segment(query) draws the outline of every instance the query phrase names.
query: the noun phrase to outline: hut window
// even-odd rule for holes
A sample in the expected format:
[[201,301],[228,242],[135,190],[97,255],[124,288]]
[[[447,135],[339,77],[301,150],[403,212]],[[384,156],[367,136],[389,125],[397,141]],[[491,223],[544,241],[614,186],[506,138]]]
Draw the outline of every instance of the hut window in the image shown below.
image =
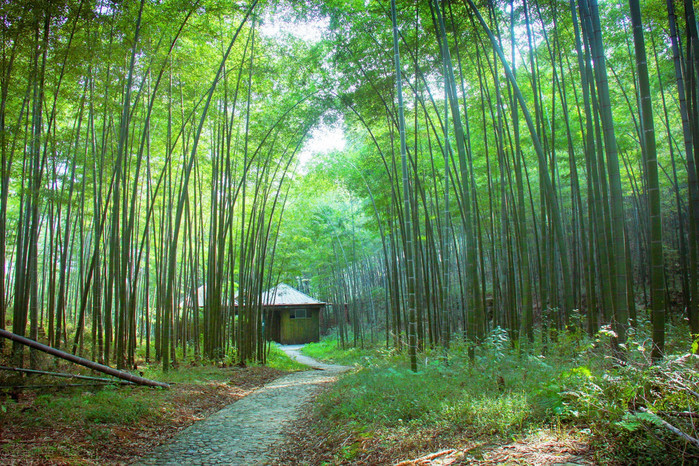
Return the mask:
[[311,317],[309,312],[308,309],[297,309],[299,310],[294,310],[290,312],[290,319],[307,319]]

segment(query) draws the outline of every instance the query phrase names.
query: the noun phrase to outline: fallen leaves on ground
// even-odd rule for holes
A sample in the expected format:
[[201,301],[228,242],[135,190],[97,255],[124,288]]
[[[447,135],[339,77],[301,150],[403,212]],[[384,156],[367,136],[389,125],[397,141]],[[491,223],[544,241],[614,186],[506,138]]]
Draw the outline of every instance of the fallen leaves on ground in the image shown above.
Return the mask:
[[[379,464],[399,466],[432,466],[465,465],[490,466],[505,464],[547,466],[567,464],[584,466],[594,464],[591,450],[584,437],[571,432],[543,430],[521,439],[506,443],[495,439],[473,438],[467,430],[432,427],[409,427],[386,429],[379,431],[347,426],[330,426],[315,413],[289,424],[286,429],[286,440],[275,448],[276,459],[273,464],[280,466],[326,464],[340,465]],[[310,406],[305,412],[313,413]]]
[[[571,464],[580,465],[589,465],[594,464],[590,457],[590,448],[585,443],[567,436],[555,436],[539,434],[511,443],[495,447],[483,452],[482,460],[463,464],[489,465],[500,464],[521,464],[542,466],[549,465]],[[464,458],[469,459],[468,453]]]
[[395,466],[445,466],[454,464],[464,457],[464,453],[454,449],[449,449],[426,455],[416,459],[404,461],[395,464]]
[[[116,390],[115,396],[134,396],[150,406],[148,414],[134,423],[98,423],[74,422],[69,419],[52,417],[51,413],[36,406],[37,393],[32,391],[21,392],[15,402],[7,403],[0,400],[3,410],[0,414],[0,464],[31,465],[49,465],[80,464],[84,465],[129,464],[169,439],[183,429],[245,396],[258,387],[284,374],[284,372],[266,367],[257,366],[246,368],[224,368],[226,382],[191,383],[175,384],[168,390],[156,390],[143,387],[124,386]],[[92,396],[91,392],[86,392],[80,396]]]

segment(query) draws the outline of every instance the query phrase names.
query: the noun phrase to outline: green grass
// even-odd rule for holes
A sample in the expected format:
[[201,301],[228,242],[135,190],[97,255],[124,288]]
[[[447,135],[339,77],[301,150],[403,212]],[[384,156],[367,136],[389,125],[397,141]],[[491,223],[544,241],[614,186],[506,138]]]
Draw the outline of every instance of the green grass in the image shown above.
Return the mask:
[[375,363],[382,363],[395,357],[401,358],[402,356],[396,354],[392,349],[388,350],[384,346],[376,345],[366,345],[362,348],[353,347],[347,344],[342,348],[338,339],[334,337],[330,337],[317,342],[307,344],[302,348],[302,353],[310,357],[326,362],[344,365],[352,365],[357,364],[365,366],[371,365]]
[[[353,435],[369,431],[379,433],[391,442],[410,443],[409,437],[418,437],[425,431],[466,432],[469,439],[482,439],[488,442],[507,441],[539,431],[563,429],[590,440],[596,447],[596,460],[602,462],[657,464],[699,460],[699,450],[690,446],[662,426],[656,415],[639,414],[644,407],[696,438],[698,430],[688,417],[671,413],[699,412],[699,399],[690,393],[699,391],[699,357],[685,354],[669,355],[662,364],[651,365],[649,359],[648,325],[632,333],[627,343],[626,364],[609,357],[610,332],[602,330],[593,339],[580,332],[560,335],[557,343],[549,343],[546,357],[539,354],[542,348],[514,349],[505,332],[499,329],[491,333],[476,350],[474,360],[468,358],[468,348],[462,344],[453,344],[449,351],[435,350],[421,353],[418,373],[411,372],[406,356],[381,349],[339,349],[335,339],[307,345],[304,352],[310,356],[338,362],[359,364],[360,368],[343,376],[333,388],[320,397],[317,415],[325,424],[321,429],[329,430],[341,425]],[[395,434],[408,431],[408,436]]]
[[326,416],[339,422],[349,420],[361,425],[392,427],[408,424],[416,426],[433,425],[448,425],[474,429],[481,433],[494,433],[505,435],[518,431],[540,418],[544,409],[539,408],[536,395],[539,381],[551,378],[555,373],[550,367],[533,359],[523,358],[517,361],[519,369],[514,372],[511,366],[515,361],[504,360],[494,365],[469,364],[464,358],[452,355],[450,359],[440,356],[424,357],[418,373],[411,372],[406,360],[395,366],[396,357],[391,358],[392,362],[384,364],[376,363],[369,367],[363,368],[342,378],[331,392],[322,399],[322,407]]
[[229,371],[216,365],[206,364],[195,364],[191,363],[187,364],[182,364],[178,367],[165,372],[160,365],[153,364],[142,368],[143,377],[154,380],[169,383],[198,383],[221,382],[227,381],[230,377]]
[[299,363],[292,359],[275,343],[270,343],[270,350],[267,357],[267,366],[280,370],[287,371],[298,371],[309,370],[308,366]]
[[36,421],[49,425],[55,420],[68,421],[72,423],[89,425],[94,424],[111,424],[132,425],[148,417],[154,408],[145,403],[143,397],[132,395],[125,395],[124,388],[120,389],[107,387],[96,392],[86,392],[60,396],[53,394],[40,395],[35,399],[34,408],[51,414],[50,416],[38,417]]

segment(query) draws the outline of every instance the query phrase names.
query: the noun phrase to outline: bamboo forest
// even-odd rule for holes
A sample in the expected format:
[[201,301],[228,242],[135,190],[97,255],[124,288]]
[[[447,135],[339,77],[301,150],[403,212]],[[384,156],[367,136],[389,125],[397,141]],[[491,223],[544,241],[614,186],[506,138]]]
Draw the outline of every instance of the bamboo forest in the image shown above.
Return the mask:
[[[699,31],[693,0],[2,0],[0,8],[0,464],[692,464],[699,461]],[[184,447],[184,427],[275,383],[300,374],[321,376],[303,413],[285,419],[293,428],[259,452],[238,458]],[[225,451],[221,427],[205,437]],[[50,445],[50,426],[67,439]],[[279,300],[285,292],[310,308]],[[288,388],[280,397],[302,399]]]

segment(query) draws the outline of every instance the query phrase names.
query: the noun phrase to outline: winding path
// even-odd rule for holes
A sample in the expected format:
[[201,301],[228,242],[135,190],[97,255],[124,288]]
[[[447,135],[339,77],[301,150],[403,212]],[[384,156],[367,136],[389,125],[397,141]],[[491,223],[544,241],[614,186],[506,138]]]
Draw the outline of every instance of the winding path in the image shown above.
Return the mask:
[[283,438],[283,424],[301,416],[300,409],[322,385],[332,382],[341,373],[350,367],[324,364],[300,354],[301,345],[281,347],[289,356],[301,363],[310,366],[313,370],[291,373],[270,383],[203,420],[185,429],[169,442],[157,448],[151,455],[141,459],[135,464],[146,465],[212,465],[216,464],[239,465],[261,465],[271,461],[270,452],[272,446]]

